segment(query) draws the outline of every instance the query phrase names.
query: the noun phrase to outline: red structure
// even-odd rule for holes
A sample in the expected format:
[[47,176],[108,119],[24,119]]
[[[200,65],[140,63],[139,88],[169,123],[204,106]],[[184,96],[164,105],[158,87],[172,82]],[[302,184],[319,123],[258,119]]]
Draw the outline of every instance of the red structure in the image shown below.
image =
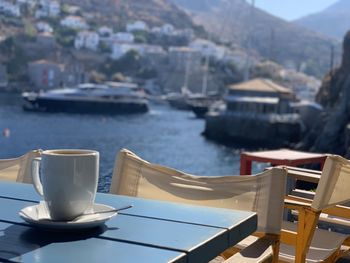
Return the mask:
[[280,149],[278,150],[263,151],[253,152],[242,152],[240,158],[240,175],[247,175],[251,174],[252,164],[253,161],[260,162],[269,163],[273,166],[278,165],[297,166],[307,164],[316,163],[320,163],[321,167],[322,168],[326,158],[326,154],[312,153],[297,151],[286,149]]

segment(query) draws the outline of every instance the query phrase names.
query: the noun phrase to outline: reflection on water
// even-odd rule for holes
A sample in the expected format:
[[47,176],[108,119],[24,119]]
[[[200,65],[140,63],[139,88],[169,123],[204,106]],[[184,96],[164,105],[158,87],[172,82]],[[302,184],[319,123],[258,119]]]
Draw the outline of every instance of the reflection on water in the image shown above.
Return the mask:
[[239,173],[239,155],[238,151],[210,142],[200,135],[204,128],[204,120],[195,119],[193,113],[174,110],[165,105],[151,105],[151,111],[145,114],[133,115],[106,116],[102,115],[54,114],[23,112],[21,108],[21,101],[18,95],[12,95],[0,93],[0,125],[1,133],[7,127],[10,131],[10,136],[6,137],[1,134],[0,139],[0,158],[8,158],[20,155],[32,149],[79,148],[94,149],[99,151],[101,160],[100,173],[99,191],[108,191],[116,153],[122,148],[127,148],[149,161],[177,168],[193,174],[204,175],[226,175]]

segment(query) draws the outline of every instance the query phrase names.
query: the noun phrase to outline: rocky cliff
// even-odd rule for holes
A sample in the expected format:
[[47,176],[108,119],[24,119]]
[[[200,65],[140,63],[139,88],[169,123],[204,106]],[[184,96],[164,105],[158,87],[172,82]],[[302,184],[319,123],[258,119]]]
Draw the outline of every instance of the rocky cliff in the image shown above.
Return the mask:
[[322,85],[316,98],[317,101],[324,106],[325,111],[320,119],[316,121],[314,127],[299,146],[302,148],[318,152],[327,152],[350,156],[349,145],[347,143],[347,126],[350,122],[350,41],[350,30],[344,38],[342,63],[340,67],[328,73],[323,80]]

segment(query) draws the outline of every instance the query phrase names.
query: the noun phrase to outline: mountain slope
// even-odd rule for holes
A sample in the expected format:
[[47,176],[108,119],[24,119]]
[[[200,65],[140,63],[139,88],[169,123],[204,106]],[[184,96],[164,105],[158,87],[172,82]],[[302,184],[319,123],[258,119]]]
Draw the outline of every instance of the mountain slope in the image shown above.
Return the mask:
[[94,14],[100,14],[99,19],[114,26],[123,26],[123,23],[132,20],[143,20],[152,26],[159,25],[166,23],[171,23],[177,28],[194,28],[200,31],[200,28],[196,27],[191,19],[184,11],[179,9],[173,4],[166,0],[62,0],[63,3],[76,5],[80,7],[86,12],[90,12]]
[[321,12],[304,17],[295,21],[296,24],[300,25],[315,31],[338,39],[342,39],[346,33],[350,28],[350,0],[340,0],[328,8]]
[[[257,8],[252,9],[250,5],[244,0],[211,0],[212,5],[207,7],[202,11],[191,10],[194,14],[196,22],[202,25],[213,34],[218,36],[244,48],[258,52],[262,56],[268,58],[286,66],[292,66],[298,69],[304,69],[306,73],[321,77],[329,68],[330,46],[335,45],[338,49],[340,55],[340,43],[330,38],[303,28],[273,16]],[[182,6],[184,8],[190,8],[189,3],[197,2],[200,0],[193,0]],[[182,0],[171,0],[180,5]]]

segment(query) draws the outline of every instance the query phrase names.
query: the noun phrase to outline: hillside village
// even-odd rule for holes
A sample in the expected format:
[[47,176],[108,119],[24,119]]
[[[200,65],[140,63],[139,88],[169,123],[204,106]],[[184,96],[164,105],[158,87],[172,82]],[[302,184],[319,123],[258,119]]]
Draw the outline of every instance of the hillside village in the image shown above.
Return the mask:
[[[208,74],[208,90],[222,92],[227,84],[241,81],[247,64],[247,51],[240,47],[226,43],[214,42],[205,34],[198,34],[197,30],[191,27],[178,28],[174,25],[166,22],[156,24],[152,22],[125,18],[123,22],[118,24],[104,23],[105,19],[98,19],[102,14],[84,11],[80,6],[52,0],[0,0],[1,23],[0,28],[0,85],[7,90],[42,90],[75,85],[84,82],[100,82],[108,80],[129,81],[137,82],[149,88],[151,92],[164,93],[178,91],[184,84],[187,75],[189,89],[194,92],[201,91],[204,75]],[[291,69],[287,69],[250,52],[251,75],[258,77],[267,77],[275,79],[292,88],[302,97],[313,100],[321,83],[317,79]]]

